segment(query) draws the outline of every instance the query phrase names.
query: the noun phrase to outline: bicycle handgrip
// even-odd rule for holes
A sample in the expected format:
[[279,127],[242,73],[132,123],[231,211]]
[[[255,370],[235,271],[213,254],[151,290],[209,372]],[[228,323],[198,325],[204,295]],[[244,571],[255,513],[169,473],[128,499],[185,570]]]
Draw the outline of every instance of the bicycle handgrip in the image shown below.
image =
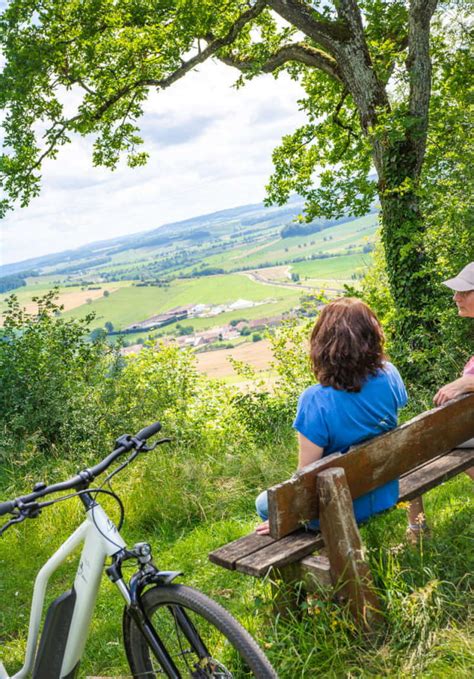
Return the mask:
[[6,502],[1,502],[0,505],[0,516],[10,513],[15,509],[15,501],[8,501]]
[[135,438],[145,442],[149,438],[157,433],[161,430],[161,422],[156,422],[139,431],[136,435]]

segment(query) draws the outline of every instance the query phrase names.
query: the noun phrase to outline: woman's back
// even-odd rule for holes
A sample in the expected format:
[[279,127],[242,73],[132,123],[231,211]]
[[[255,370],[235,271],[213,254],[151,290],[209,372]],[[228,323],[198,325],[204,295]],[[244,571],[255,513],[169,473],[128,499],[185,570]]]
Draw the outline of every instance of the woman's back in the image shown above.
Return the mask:
[[360,391],[354,392],[316,384],[305,390],[300,397],[294,427],[310,441],[324,449],[324,456],[336,452],[346,452],[348,448],[392,429],[397,426],[397,411],[407,403],[407,395],[403,382],[396,368],[391,363],[385,362],[382,369],[378,369],[375,375],[369,375],[361,387]]

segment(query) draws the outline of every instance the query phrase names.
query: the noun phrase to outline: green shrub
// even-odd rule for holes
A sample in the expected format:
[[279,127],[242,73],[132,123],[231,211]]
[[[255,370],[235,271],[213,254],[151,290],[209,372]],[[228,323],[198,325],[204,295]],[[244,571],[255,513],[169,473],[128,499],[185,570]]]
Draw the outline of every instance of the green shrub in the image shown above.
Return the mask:
[[76,447],[83,448],[95,439],[102,410],[98,389],[111,363],[101,335],[93,342],[87,340],[90,331],[89,325],[94,316],[88,316],[82,320],[64,320],[56,313],[62,309],[55,304],[55,290],[40,298],[34,298],[38,306],[37,314],[28,314],[21,309],[14,294],[9,299],[0,346],[0,371],[2,375],[0,394],[0,425],[3,442],[2,449],[4,458],[17,459],[33,445],[44,455],[71,455]]

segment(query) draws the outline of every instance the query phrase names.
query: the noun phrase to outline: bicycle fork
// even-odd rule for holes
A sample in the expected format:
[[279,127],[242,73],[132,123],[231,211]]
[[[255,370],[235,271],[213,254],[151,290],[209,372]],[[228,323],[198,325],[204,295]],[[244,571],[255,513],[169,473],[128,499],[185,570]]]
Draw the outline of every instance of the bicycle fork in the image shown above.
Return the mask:
[[[154,627],[148,618],[141,604],[141,594],[148,585],[168,584],[182,573],[175,571],[159,571],[152,562],[151,547],[146,543],[137,543],[132,550],[123,550],[114,556],[112,565],[106,571],[109,578],[119,589],[126,602],[126,612],[134,621],[163,670],[170,679],[180,679],[181,675]],[[121,568],[122,563],[131,558],[136,558],[140,566],[140,570],[132,576],[129,588],[124,581]],[[191,624],[184,612],[180,610],[183,625]]]

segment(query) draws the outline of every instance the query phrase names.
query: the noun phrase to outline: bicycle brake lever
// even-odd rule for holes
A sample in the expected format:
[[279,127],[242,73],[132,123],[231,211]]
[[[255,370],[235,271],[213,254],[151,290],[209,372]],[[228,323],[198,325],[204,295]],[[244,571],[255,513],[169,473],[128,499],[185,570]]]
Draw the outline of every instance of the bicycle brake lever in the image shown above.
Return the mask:
[[0,536],[10,527],[15,524],[23,521],[28,517],[25,515],[21,514],[17,514],[14,518],[9,520],[5,525],[0,528]]
[[153,450],[159,445],[165,443],[170,442],[173,440],[170,438],[164,438],[159,440],[150,446],[145,446],[140,449],[140,452],[149,452]]

